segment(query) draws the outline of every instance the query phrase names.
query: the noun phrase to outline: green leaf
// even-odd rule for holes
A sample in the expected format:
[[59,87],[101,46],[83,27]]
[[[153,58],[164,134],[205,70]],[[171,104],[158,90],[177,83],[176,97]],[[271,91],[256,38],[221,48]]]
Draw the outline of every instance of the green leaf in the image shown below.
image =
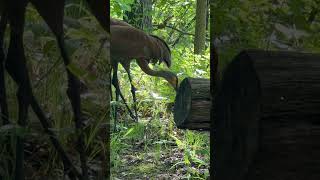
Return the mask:
[[169,136],[175,140],[177,145],[179,149],[183,149],[185,145],[183,142],[176,137],[172,135]]
[[129,129],[126,133],[126,134],[123,135],[124,138],[130,135],[130,133],[131,135],[134,129],[133,127]]

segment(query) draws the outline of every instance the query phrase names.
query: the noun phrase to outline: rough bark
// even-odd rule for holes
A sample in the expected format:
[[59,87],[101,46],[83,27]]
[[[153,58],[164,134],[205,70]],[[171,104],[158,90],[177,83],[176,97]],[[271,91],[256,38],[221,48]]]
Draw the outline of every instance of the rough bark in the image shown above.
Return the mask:
[[320,140],[320,110],[320,54],[313,54],[289,52],[276,52],[246,51],[250,58],[254,60],[255,68],[260,78],[262,90],[262,116],[260,121],[261,127],[261,131],[260,148],[256,159],[249,171],[248,180],[260,179],[263,180],[271,179],[278,180],[286,179],[297,180],[305,179],[312,180],[320,179]]
[[[218,56],[216,52],[216,48],[214,44],[214,29],[213,25],[214,25],[213,19],[214,21],[212,10],[214,9],[213,2],[214,1],[209,1],[210,9],[210,14],[209,12],[210,19],[209,17],[210,23],[210,97],[213,103],[214,102],[215,102],[215,93],[217,81],[216,82],[217,76],[217,71],[215,71],[215,69],[217,70],[218,63]],[[212,120],[216,119],[215,115],[214,114],[215,110],[213,107],[212,103],[211,102],[210,113],[210,128],[213,129],[213,124]],[[210,153],[213,154],[214,146],[213,136],[213,132],[211,129],[210,134]],[[209,169],[210,175],[210,177],[214,177],[213,166],[214,162],[214,158],[210,158],[210,165],[211,165]]]
[[[110,133],[111,135],[110,126],[111,122],[110,121],[110,103],[106,103],[106,120],[105,124],[101,125],[103,126],[101,131],[100,131],[102,140],[103,139],[105,139],[106,143],[105,151],[102,151],[102,166],[101,164],[102,170],[101,175],[101,179],[107,178],[108,180],[110,177],[110,167],[111,169],[110,162]],[[106,102],[111,102],[111,87],[110,76],[111,72],[110,51],[110,40],[109,36],[106,43],[106,56],[107,54],[106,61],[106,70],[105,77],[107,82],[106,87],[107,91],[106,93],[107,99],[106,97]]]
[[206,19],[207,5],[207,1],[205,0],[197,0],[196,13],[196,22],[195,31],[194,46],[194,50],[195,54],[201,54],[204,52],[205,48],[206,30]]
[[143,17],[142,21],[143,26],[143,30],[149,33],[151,33],[153,28],[152,25],[152,0],[141,0],[142,5],[143,9]]

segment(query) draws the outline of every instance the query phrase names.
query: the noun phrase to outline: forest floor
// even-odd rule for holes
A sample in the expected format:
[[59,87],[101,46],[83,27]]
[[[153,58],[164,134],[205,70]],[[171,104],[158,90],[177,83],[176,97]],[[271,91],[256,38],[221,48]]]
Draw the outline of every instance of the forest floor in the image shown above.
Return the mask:
[[113,134],[111,144],[111,159],[112,164],[111,173],[113,180],[124,179],[168,179],[172,180],[185,179],[209,179],[209,163],[210,159],[209,148],[209,133],[205,132],[194,132],[178,129],[173,125],[172,118],[166,119],[161,119],[155,120],[151,118],[147,121],[141,120],[138,124],[134,123],[129,125],[130,128],[125,128]]

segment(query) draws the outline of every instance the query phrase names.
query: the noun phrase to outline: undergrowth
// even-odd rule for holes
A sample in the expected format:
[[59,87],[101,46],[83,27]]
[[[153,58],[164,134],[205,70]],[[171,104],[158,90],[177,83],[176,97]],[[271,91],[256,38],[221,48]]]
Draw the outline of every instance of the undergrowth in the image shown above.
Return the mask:
[[[209,132],[203,132],[177,129],[173,119],[173,104],[175,96],[175,92],[168,84],[165,80],[155,77],[150,77],[143,73],[139,67],[134,63],[132,63],[133,82],[137,89],[137,101],[139,121],[134,123],[122,102],[111,101],[111,108],[115,105],[120,106],[118,113],[118,121],[116,127],[116,131],[111,134],[111,175],[112,179],[139,179],[143,178],[150,179],[208,179],[209,175],[210,149],[209,143],[210,141]],[[198,56],[192,55],[191,49],[182,53],[173,49],[173,66],[171,70],[178,74],[180,82],[186,77],[197,77],[208,78],[209,74],[208,63],[209,65],[208,56]],[[129,81],[126,73],[121,67],[118,74],[120,78],[120,87],[130,107],[132,107],[132,99]],[[163,69],[163,66],[155,65],[151,65],[153,69]],[[110,113],[114,114],[114,107]]]

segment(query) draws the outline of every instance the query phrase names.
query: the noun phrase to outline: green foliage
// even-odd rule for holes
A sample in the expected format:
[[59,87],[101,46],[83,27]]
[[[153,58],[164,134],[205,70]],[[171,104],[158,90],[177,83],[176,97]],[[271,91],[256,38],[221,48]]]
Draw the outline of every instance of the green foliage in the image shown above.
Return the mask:
[[111,0],[110,3],[110,9],[112,9],[111,14],[112,17],[122,17],[125,10],[126,11],[131,11],[131,7],[130,5],[134,3],[134,0]]
[[251,48],[298,51],[319,52],[319,33],[320,26],[318,13],[311,23],[309,19],[314,9],[319,7],[319,3],[315,0],[310,0],[304,1],[300,0],[286,1],[277,1],[271,2],[260,0],[255,0],[253,1],[230,1],[226,2],[222,1],[212,1],[213,9],[210,10],[213,12],[213,38],[219,49],[219,53],[220,59],[219,64],[221,68],[225,67],[235,54],[244,49]]
[[203,174],[200,173],[193,168],[194,167],[200,168],[201,167],[209,167],[210,155],[210,149],[208,144],[209,140],[209,137],[207,133],[202,134],[190,131],[187,131],[183,140],[181,140],[173,135],[169,136],[174,139],[179,148],[183,150],[184,152],[184,161],[182,162],[178,162],[171,167],[172,168],[180,164],[184,164],[189,165],[188,168],[188,172],[190,177],[203,179],[207,179],[209,174],[208,170],[205,170],[205,173]]

